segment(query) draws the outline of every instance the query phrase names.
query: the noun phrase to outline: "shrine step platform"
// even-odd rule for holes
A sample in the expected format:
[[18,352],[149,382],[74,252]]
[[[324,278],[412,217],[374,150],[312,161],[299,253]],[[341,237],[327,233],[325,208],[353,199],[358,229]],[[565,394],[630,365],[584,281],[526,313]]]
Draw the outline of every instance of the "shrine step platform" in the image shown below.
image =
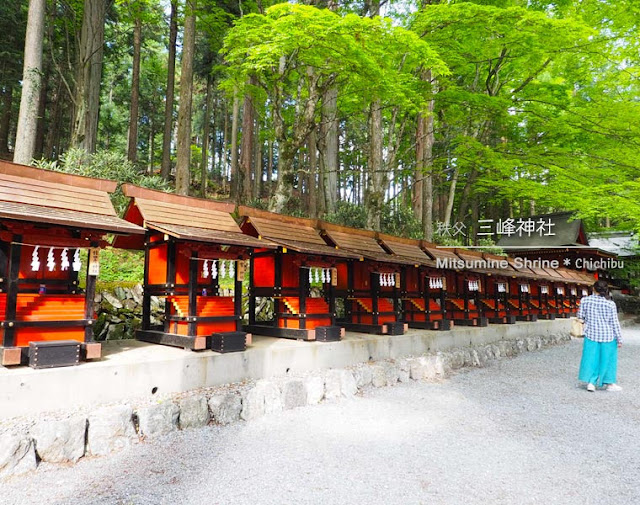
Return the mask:
[[489,327],[454,327],[448,332],[412,329],[403,335],[376,335],[348,332],[341,341],[327,342],[307,342],[254,335],[252,345],[242,352],[222,353],[207,350],[196,353],[173,347],[156,345],[134,340],[103,342],[103,359],[71,367],[35,370],[28,367],[0,368],[0,419],[51,411],[90,407],[101,404],[153,397],[160,394],[181,392],[251,379],[258,379],[330,368],[340,368],[364,362],[420,355],[424,353],[471,345],[482,345],[499,341],[569,332],[570,320],[560,319],[531,323],[521,322],[511,325],[493,325]]

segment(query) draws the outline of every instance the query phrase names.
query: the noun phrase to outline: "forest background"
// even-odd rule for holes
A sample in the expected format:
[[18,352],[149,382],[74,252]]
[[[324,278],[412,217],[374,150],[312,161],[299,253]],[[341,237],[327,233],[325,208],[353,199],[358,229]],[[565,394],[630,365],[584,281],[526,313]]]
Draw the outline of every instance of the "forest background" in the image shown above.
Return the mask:
[[[342,224],[442,242],[476,242],[479,220],[514,218],[567,210],[584,219],[590,228],[640,229],[640,3],[633,0],[512,0],[391,2],[387,0],[271,4],[268,0],[16,0],[0,4],[0,156],[17,162],[127,182],[193,196],[224,199],[297,216],[319,217]],[[463,223],[466,236],[450,237],[448,232],[455,223]],[[122,211],[125,200],[116,194],[115,205]]]

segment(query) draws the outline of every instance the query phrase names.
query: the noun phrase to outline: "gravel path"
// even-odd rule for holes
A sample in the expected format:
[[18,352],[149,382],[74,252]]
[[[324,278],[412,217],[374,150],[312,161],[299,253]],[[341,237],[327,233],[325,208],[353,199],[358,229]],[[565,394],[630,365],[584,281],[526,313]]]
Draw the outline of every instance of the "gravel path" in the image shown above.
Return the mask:
[[14,478],[0,486],[0,505],[46,504],[50,505],[269,504],[448,504],[489,505],[506,504],[640,504],[640,366],[640,328],[625,328],[626,343],[620,355],[619,382],[625,389],[620,393],[588,393],[576,383],[581,341],[490,363],[487,368],[463,371],[440,383],[414,382],[367,392],[364,396],[271,415],[249,423],[179,432],[135,446],[111,457],[82,459],[76,466],[42,464],[35,474]]

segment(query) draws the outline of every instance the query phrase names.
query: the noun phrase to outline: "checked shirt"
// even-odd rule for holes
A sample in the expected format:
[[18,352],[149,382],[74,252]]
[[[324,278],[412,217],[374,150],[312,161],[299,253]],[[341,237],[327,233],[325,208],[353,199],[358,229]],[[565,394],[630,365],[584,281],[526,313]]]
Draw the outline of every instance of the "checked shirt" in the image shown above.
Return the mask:
[[618,318],[616,306],[614,302],[598,295],[590,295],[581,299],[577,317],[585,321],[584,328],[585,337],[596,342],[610,342],[615,339],[621,344],[622,338],[620,324]]

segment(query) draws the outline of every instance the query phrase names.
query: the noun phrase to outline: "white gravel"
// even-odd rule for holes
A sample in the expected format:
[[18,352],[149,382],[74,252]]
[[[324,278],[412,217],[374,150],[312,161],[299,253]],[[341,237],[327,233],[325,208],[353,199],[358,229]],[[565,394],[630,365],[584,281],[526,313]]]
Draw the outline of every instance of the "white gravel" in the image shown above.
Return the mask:
[[619,380],[625,391],[587,393],[576,380],[582,342],[524,354],[516,358],[495,360],[485,369],[465,370],[440,383],[414,382],[366,392],[365,396],[270,415],[248,423],[183,431],[137,445],[110,457],[82,459],[76,466],[41,464],[37,472],[0,483],[0,505],[46,504],[50,505],[271,504],[443,504],[492,505],[503,504],[581,505],[640,504],[640,366],[640,328],[625,328],[626,343],[620,353]]

